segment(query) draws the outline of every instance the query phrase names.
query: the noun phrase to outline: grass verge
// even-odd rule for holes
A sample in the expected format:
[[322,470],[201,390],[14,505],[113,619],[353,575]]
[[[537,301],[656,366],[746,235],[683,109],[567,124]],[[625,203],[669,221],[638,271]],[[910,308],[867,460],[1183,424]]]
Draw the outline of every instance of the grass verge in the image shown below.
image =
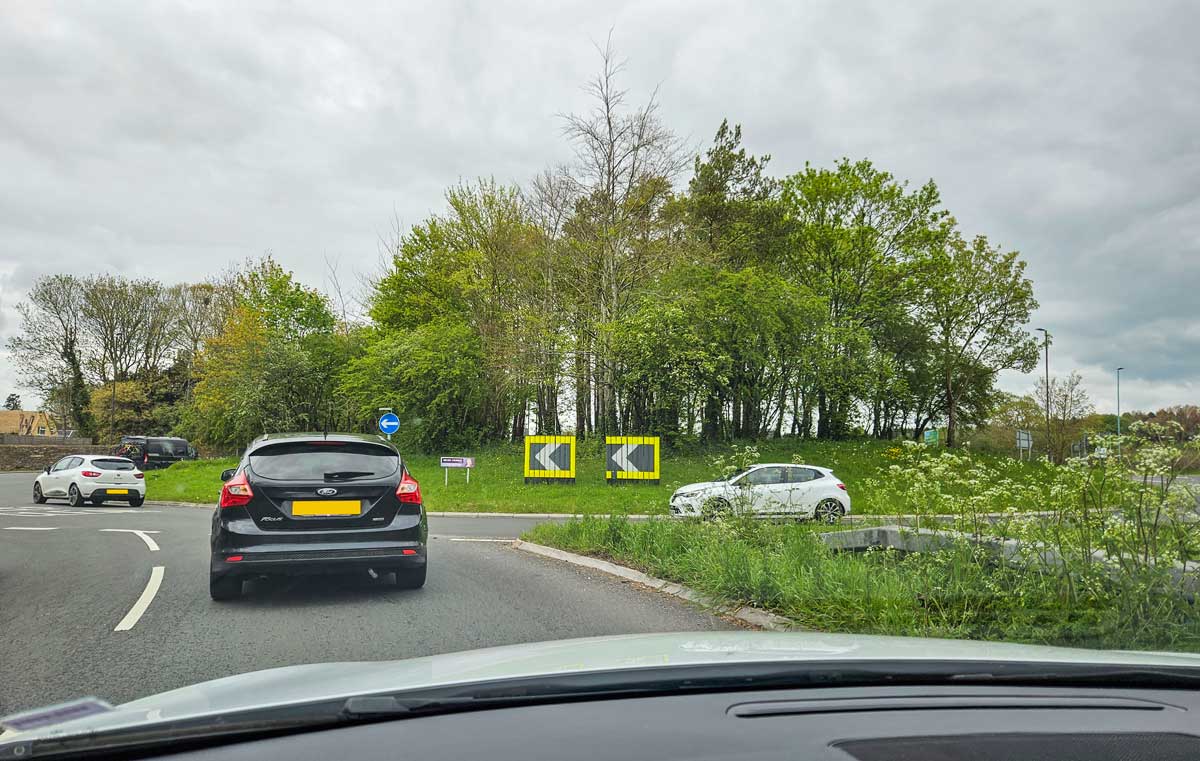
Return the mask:
[[[581,443],[577,455],[577,476],[575,484],[523,484],[523,451],[521,445],[493,445],[479,451],[446,453],[476,456],[477,465],[467,485],[465,471],[451,470],[447,486],[436,456],[419,454],[405,456],[409,469],[419,481],[428,509],[437,511],[592,514],[667,514],[669,495],[681,485],[713,479],[719,475],[712,463],[713,456],[728,454],[728,447],[682,451],[666,450],[662,455],[662,483],[611,486],[604,481],[603,447],[596,440]],[[796,460],[832,468],[849,486],[855,513],[868,514],[895,512],[888,495],[868,487],[867,480],[883,477],[888,466],[895,463],[898,449],[894,443],[871,441],[834,442],[790,439],[758,443],[760,462],[789,462]],[[148,499],[213,504],[220,489],[220,470],[237,465],[234,457],[175,464],[168,469],[147,473]],[[1036,466],[999,458],[995,460],[1018,477],[1035,478],[1040,474]]]
[[153,501],[187,502],[213,505],[217,503],[221,487],[220,473],[225,469],[235,467],[237,463],[237,458],[218,458],[212,459],[178,462],[165,469],[146,471],[147,499]]
[[541,524],[522,537],[533,542],[606,559],[689,586],[726,602],[756,605],[792,619],[801,627],[833,632],[978,639],[1103,648],[1200,651],[1200,619],[1195,616],[1193,604],[1165,587],[1161,578],[1132,577],[1121,582],[1098,576],[1077,579],[999,563],[967,543],[944,552],[904,554],[885,549],[849,554],[830,551],[815,535],[826,527],[737,520],[723,524],[663,519],[644,522],[586,517],[561,524]]

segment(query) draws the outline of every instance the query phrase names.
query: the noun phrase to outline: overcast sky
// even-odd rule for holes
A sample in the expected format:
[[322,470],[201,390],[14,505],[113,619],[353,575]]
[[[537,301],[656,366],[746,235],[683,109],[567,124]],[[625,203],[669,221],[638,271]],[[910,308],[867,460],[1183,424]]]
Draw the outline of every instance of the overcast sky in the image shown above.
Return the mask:
[[[569,158],[558,114],[587,108],[581,86],[597,69],[596,43],[612,29],[631,96],[642,97],[659,84],[663,119],[694,146],[706,145],[723,117],[743,125],[745,143],[755,153],[771,153],[774,174],[861,156],[915,185],[933,177],[963,229],[1024,253],[1040,304],[1033,326],[1054,332],[1051,372],[1080,371],[1100,411],[1115,407],[1113,369],[1121,364],[1123,409],[1200,402],[1200,138],[1200,2],[813,3],[595,2],[286,3],[55,3],[13,0],[0,5],[0,340],[16,330],[15,306],[31,283],[46,273],[118,273],[175,282],[202,278],[267,250],[311,285],[325,286],[326,259],[337,259],[344,280],[378,267],[378,240],[396,214],[405,226],[441,209],[444,187],[482,174],[523,184],[544,167]],[[0,354],[0,396],[17,387],[11,356]],[[1008,390],[1029,391],[1035,376],[1005,376]]]

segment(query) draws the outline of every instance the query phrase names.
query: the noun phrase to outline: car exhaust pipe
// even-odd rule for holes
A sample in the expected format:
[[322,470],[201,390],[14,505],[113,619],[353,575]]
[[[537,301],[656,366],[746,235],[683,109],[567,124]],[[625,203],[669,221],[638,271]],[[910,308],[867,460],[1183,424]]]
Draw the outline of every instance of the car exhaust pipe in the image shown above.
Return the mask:
[[367,568],[367,572],[371,579],[375,580],[379,578],[379,574],[372,568]]

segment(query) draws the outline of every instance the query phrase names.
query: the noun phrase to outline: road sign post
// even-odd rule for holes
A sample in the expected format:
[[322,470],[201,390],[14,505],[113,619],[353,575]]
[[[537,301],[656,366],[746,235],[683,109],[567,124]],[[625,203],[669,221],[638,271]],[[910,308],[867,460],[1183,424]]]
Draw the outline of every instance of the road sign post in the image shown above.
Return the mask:
[[576,438],[572,435],[541,435],[525,437],[524,454],[524,483],[574,483],[576,475]]
[[449,469],[454,468],[466,469],[466,483],[470,484],[470,471],[475,465],[475,459],[472,457],[440,457],[440,464],[444,471],[444,485],[448,487],[448,477]]
[[1019,460],[1024,459],[1032,459],[1032,449],[1033,443],[1031,431],[1018,430],[1016,433],[1016,441]]
[[606,480],[611,484],[630,482],[658,484],[660,480],[660,439],[656,436],[608,436],[605,441],[606,447]]

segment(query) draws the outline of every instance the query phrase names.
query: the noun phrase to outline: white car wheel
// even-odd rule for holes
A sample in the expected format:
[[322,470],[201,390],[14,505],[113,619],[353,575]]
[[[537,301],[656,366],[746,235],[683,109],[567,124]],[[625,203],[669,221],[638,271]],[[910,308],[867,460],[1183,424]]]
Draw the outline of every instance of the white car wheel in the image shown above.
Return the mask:
[[722,497],[710,497],[703,502],[701,509],[702,516],[707,519],[711,519],[731,514],[731,507],[729,501]]
[[844,513],[844,509],[840,503],[835,499],[824,499],[814,508],[813,519],[828,524],[834,524],[838,522]]

